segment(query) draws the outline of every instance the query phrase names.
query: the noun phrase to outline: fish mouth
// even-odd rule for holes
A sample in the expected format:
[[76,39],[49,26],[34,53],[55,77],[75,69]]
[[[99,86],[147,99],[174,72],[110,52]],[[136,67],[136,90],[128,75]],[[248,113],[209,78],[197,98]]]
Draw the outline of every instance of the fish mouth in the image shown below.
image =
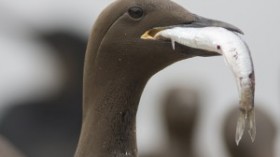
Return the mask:
[[242,30],[237,27],[233,25],[222,21],[210,19],[200,16],[193,14],[195,20],[189,23],[180,24],[176,25],[161,27],[156,27],[148,30],[142,34],[140,38],[146,40],[167,40],[167,39],[158,35],[159,33],[160,32],[167,29],[171,29],[175,27],[195,28],[210,27],[221,27],[236,33],[243,34],[244,34]]

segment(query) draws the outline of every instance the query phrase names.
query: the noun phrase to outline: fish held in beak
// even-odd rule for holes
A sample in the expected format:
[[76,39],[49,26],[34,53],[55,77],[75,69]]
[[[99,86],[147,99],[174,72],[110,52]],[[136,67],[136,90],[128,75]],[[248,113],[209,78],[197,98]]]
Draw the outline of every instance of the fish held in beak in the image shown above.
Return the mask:
[[224,22],[216,20],[210,19],[200,16],[193,14],[195,20],[189,23],[182,24],[170,26],[162,27],[156,27],[146,31],[141,37],[141,39],[152,39],[150,40],[159,39],[155,37],[159,37],[157,33],[167,29],[171,29],[176,27],[189,28],[194,28],[213,27],[221,27],[226,29],[240,34],[244,34],[242,30],[235,26],[231,24]]
[[239,101],[240,115],[237,121],[236,134],[236,141],[237,145],[238,145],[242,137],[247,125],[248,125],[248,131],[253,143],[256,133],[254,106],[255,78],[254,69],[252,60],[249,48],[245,42],[242,38],[243,32],[239,29],[233,26],[219,21],[207,20],[204,18],[199,17],[200,21],[195,22],[190,24],[174,26],[162,27],[154,28],[144,33],[141,37],[142,39],[157,40],[170,40],[172,44],[173,49],[175,49],[175,43],[198,49],[200,49],[218,53],[224,56],[225,59],[231,70],[234,74],[238,86],[239,94]]

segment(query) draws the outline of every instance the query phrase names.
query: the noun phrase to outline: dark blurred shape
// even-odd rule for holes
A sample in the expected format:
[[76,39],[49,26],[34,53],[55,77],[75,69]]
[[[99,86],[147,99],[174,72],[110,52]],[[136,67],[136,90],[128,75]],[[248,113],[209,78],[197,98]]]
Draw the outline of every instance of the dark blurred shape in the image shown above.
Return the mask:
[[163,112],[169,137],[169,149],[167,153],[168,156],[181,157],[193,157],[195,156],[193,148],[193,140],[195,125],[198,119],[200,103],[200,98],[198,92],[193,89],[181,88],[176,88],[171,90],[167,93],[163,108],[165,108]]
[[267,113],[263,110],[256,108],[256,121],[257,133],[256,138],[254,143],[252,143],[250,138],[247,132],[244,132],[245,136],[243,136],[243,138],[240,142],[238,146],[236,145],[235,140],[235,131],[236,123],[238,115],[239,112],[235,109],[230,111],[225,120],[223,133],[225,142],[231,157],[273,157],[274,155],[274,145],[277,131],[276,126],[276,125],[272,120],[268,113]]
[[20,153],[22,152],[20,152],[6,139],[4,137],[0,136],[0,157],[25,157]]
[[54,49],[55,55],[59,57],[63,66],[64,71],[63,72],[64,80],[63,89],[57,94],[43,100],[38,100],[36,99],[14,105],[7,110],[0,122],[0,133],[7,138],[28,157],[68,157],[73,156],[77,143],[81,126],[82,108],[82,82],[83,64],[86,45],[86,39],[70,31],[60,30],[56,30],[39,34],[37,40],[41,40]]
[[197,122],[199,113],[199,109],[201,105],[199,94],[196,90],[182,87],[178,88],[174,87],[173,89],[169,90],[166,94],[163,101],[163,116],[167,131],[168,135],[167,142],[168,144],[166,149],[162,149],[162,152],[156,152],[152,154],[144,155],[140,157],[195,157],[196,155],[193,148],[194,144],[193,140],[195,127]]

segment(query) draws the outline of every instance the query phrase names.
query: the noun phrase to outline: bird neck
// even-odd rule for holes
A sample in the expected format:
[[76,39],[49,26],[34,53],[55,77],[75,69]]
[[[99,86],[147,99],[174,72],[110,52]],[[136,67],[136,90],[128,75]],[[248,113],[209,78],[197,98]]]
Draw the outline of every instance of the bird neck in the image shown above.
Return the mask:
[[76,153],[76,157],[125,157],[137,157],[136,134],[136,115],[141,95],[142,92],[148,79],[146,79],[125,75],[130,72],[124,70],[113,68],[113,66],[111,71],[107,64],[107,70],[103,69],[100,65],[97,69],[93,69],[94,73],[92,74],[85,74],[84,83],[84,90],[83,121],[80,139]]

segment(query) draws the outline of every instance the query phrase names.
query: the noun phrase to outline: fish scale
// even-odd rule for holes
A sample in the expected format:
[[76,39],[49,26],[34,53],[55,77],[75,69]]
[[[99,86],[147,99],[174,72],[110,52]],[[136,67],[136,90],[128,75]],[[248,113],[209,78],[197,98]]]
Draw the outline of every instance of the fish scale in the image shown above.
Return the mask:
[[174,27],[169,29],[165,29],[158,32],[152,39],[157,39],[161,38],[170,39],[172,44],[172,48],[175,49],[175,42],[189,47],[211,51],[213,51],[223,55],[228,65],[235,76],[238,88],[239,94],[240,115],[237,121],[236,134],[236,140],[237,146],[242,138],[242,137],[247,125],[248,125],[248,131],[252,141],[252,143],[255,139],[256,133],[256,129],[254,107],[255,78],[253,64],[251,57],[250,51],[247,45],[239,33],[233,32],[221,27],[206,27],[198,28],[178,27]]

